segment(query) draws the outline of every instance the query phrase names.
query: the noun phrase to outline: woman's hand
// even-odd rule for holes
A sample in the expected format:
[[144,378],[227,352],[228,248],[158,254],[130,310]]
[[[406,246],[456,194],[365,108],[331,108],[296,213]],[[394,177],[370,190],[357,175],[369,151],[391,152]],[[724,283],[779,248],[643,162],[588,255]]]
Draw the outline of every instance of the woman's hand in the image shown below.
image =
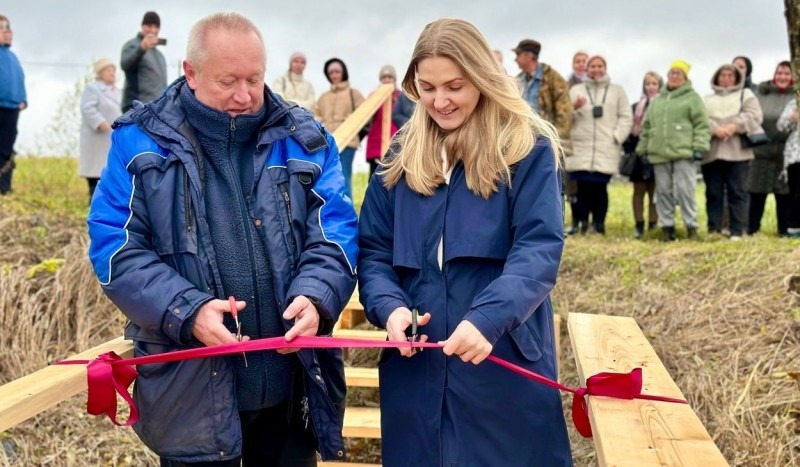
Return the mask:
[[586,97],[581,96],[577,96],[574,102],[573,103],[573,107],[576,109],[580,109],[587,101]]
[[467,320],[463,320],[447,340],[438,343],[444,345],[443,352],[448,356],[456,354],[463,362],[471,362],[476,365],[480,363],[490,355],[493,347],[473,324]]
[[[389,341],[396,342],[408,342],[405,332],[412,322],[412,315],[410,310],[406,307],[398,307],[390,315],[387,321],[386,326]],[[430,313],[426,313],[418,318],[417,322],[418,326],[424,326],[430,321],[431,317]],[[410,347],[399,347],[400,354],[406,357],[410,357],[416,352]],[[424,334],[420,336],[419,342],[427,342],[428,336]]]

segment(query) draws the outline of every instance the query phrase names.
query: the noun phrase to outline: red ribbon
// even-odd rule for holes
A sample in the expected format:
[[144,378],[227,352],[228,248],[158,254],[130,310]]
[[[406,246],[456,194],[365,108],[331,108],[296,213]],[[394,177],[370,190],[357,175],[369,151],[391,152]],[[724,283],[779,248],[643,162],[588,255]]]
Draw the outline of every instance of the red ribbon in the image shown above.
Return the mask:
[[[293,348],[318,349],[329,348],[394,348],[398,347],[425,348],[442,348],[440,344],[428,342],[396,342],[325,337],[312,337],[300,336],[288,343],[283,337],[250,340],[244,342],[197,348],[134,358],[124,359],[112,352],[100,355],[94,360],[73,360],[61,361],[56,364],[87,364],[88,396],[87,411],[93,415],[106,414],[116,426],[130,426],[139,419],[138,411],[127,389],[138,374],[133,366],[229,355],[248,351]],[[490,355],[489,360],[516,373],[553,388],[573,394],[572,417],[575,427],[583,437],[592,438],[585,395],[602,396],[626,400],[641,399],[688,404],[686,400],[642,394],[642,368],[636,368],[628,373],[600,373],[588,378],[585,386],[577,389],[568,387],[500,358]],[[130,407],[130,416],[124,424],[117,421],[117,403],[116,394],[120,395]]]

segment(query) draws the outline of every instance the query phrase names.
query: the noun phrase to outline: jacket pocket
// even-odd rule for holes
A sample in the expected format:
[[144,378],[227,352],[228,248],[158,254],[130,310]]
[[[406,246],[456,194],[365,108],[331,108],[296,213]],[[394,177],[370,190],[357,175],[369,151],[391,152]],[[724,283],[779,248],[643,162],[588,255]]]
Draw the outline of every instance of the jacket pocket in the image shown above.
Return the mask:
[[[132,428],[148,447],[160,456],[188,462],[208,461],[232,458],[241,454],[241,428],[235,395],[235,385],[234,374],[225,358],[207,358],[137,366],[138,375],[134,386],[133,397],[140,413],[140,419]],[[135,353],[136,357],[164,353],[181,349],[176,346],[135,341]]]
[[533,320],[533,316],[521,325],[509,333],[510,336],[517,349],[525,359],[532,362],[535,362],[542,358],[542,353],[539,334],[535,327],[530,324]]

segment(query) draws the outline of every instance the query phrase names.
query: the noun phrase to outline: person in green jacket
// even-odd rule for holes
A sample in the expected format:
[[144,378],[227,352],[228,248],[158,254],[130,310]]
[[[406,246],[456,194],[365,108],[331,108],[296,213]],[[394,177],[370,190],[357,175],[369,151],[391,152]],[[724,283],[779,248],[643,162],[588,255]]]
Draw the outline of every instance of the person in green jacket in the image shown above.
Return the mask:
[[651,103],[644,120],[636,153],[646,157],[654,167],[656,186],[656,206],[660,225],[662,229],[661,241],[673,241],[675,237],[675,204],[679,204],[689,239],[699,240],[696,201],[695,197],[696,177],[695,160],[700,160],[710,147],[711,133],[710,126],[702,98],[697,94],[688,78],[690,65],[682,60],[677,60],[670,66],[667,85],[657,98]]

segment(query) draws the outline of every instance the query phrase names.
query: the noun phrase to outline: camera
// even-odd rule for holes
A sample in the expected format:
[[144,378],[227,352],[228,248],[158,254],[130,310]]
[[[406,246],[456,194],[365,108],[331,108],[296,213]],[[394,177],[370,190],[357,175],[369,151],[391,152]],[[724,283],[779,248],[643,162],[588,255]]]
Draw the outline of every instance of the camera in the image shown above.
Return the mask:
[[603,107],[598,105],[594,105],[592,109],[592,114],[593,118],[597,119],[598,118],[602,118],[603,114]]
[[158,38],[157,45],[164,46],[167,44],[167,39],[165,38]]

